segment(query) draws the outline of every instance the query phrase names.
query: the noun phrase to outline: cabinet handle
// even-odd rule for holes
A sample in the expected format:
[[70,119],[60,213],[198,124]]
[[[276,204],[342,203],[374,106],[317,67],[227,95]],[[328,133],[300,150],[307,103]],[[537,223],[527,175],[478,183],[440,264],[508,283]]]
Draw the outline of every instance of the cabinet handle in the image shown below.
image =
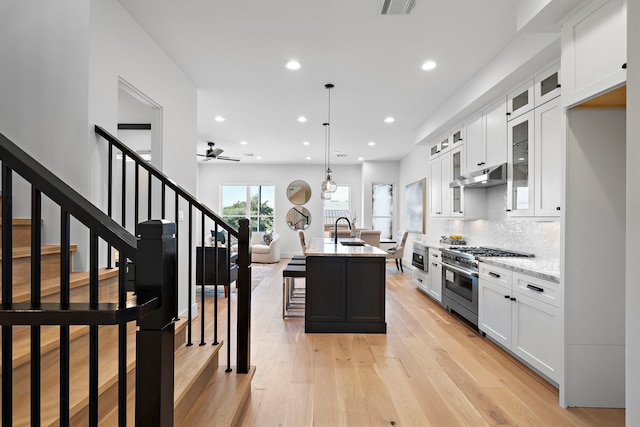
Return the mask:
[[557,84],[556,88],[561,88],[561,84]]
[[535,286],[530,284],[527,284],[527,288],[540,293],[544,292],[544,289],[540,287]]
[[424,281],[420,278],[416,278],[417,281],[421,283]]
[[440,257],[436,254],[432,254],[432,257],[436,258]]
[[560,207],[556,207],[556,210],[559,211],[562,209]]
[[506,115],[509,116],[512,114],[509,112],[507,112]]
[[506,212],[511,212],[511,209],[506,209]]
[[506,299],[510,299],[511,297],[508,295],[504,295],[505,300]]
[[438,265],[439,264],[434,262],[433,261],[432,266],[437,267]]
[[509,298],[512,300],[510,301],[516,301],[516,298],[514,297]]
[[496,278],[500,278],[501,276],[502,275],[493,272],[489,272],[488,274],[493,277]]
[[627,63],[625,63],[622,65],[622,69],[627,69]]

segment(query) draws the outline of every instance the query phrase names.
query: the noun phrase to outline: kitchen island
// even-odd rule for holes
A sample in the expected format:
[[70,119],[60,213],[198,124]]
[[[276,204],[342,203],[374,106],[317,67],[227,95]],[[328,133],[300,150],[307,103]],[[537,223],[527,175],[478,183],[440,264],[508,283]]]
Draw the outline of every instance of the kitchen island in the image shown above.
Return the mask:
[[338,239],[338,244],[334,243],[334,239],[313,238],[306,252],[306,291],[305,314],[305,332],[322,333],[386,333],[385,308],[385,259],[386,252],[376,247],[370,246],[358,239]]

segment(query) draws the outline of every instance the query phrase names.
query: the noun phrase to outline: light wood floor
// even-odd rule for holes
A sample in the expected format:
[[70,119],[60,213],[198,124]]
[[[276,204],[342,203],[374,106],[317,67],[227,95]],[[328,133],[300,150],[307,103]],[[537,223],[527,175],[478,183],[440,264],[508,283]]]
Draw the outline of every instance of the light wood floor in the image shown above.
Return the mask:
[[256,367],[251,396],[242,426],[478,426],[493,425],[530,426],[624,426],[624,410],[575,408],[563,409],[558,404],[558,391],[465,323],[416,290],[408,270],[400,274],[392,263],[387,264],[387,293],[386,310],[388,334],[304,334],[304,319],[281,319],[282,282],[281,271],[287,260],[282,260],[252,294],[252,349],[251,364]]

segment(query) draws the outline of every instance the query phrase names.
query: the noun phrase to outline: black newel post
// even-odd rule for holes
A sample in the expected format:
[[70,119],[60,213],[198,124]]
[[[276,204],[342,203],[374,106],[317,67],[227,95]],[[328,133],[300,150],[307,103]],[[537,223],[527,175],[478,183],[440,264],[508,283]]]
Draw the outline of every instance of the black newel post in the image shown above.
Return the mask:
[[175,229],[175,223],[162,220],[150,220],[137,225],[137,234],[139,238],[135,274],[135,288],[139,305],[154,298],[158,298],[160,302],[159,308],[137,322],[139,329],[136,336],[136,425],[173,426],[174,422],[174,342],[177,293],[176,272],[177,267]]
[[237,263],[239,267],[237,281],[238,287],[237,306],[238,304],[237,323],[237,373],[242,374],[249,373],[250,361],[251,310],[251,255],[249,219],[244,218],[239,220],[238,253]]

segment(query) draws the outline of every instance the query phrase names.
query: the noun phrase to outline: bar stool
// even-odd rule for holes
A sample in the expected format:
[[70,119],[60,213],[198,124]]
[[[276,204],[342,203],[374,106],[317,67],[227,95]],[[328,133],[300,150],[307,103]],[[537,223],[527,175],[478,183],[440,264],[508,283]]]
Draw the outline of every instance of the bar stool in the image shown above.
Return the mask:
[[[289,317],[304,317],[305,299],[305,288],[295,288],[295,278],[306,278],[306,265],[298,265],[289,263],[283,270],[283,298],[282,315],[283,319]],[[290,314],[290,310],[298,311],[302,310],[302,313]]]

